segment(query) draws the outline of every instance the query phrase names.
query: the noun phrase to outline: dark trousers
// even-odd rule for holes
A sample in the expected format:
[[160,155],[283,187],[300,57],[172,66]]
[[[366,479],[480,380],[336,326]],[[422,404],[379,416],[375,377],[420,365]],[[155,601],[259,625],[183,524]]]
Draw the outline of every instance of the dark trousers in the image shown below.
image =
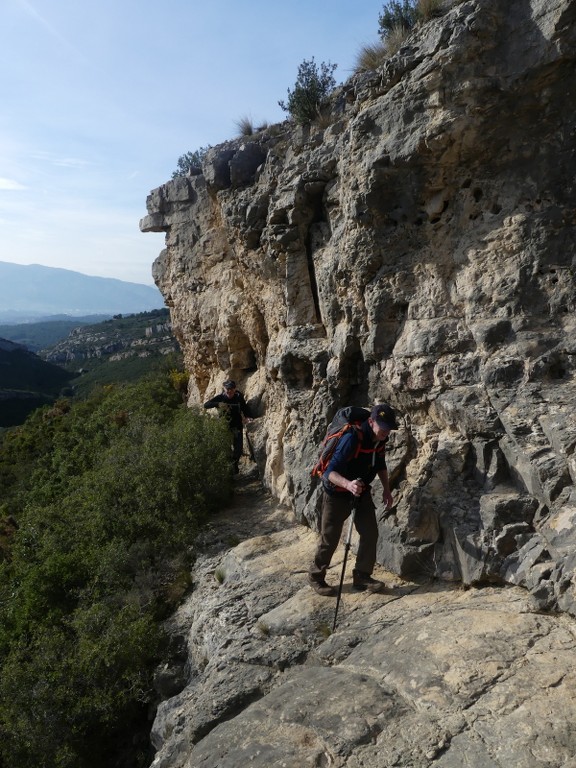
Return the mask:
[[376,551],[378,535],[378,529],[375,512],[375,508],[369,488],[358,500],[348,493],[330,495],[323,491],[322,496],[322,506],[320,540],[311,566],[309,570],[309,577],[316,581],[324,580],[326,571],[337,548],[340,540],[344,523],[351,513],[353,504],[357,503],[354,524],[359,536],[359,540],[355,566],[355,570],[368,575],[372,574],[376,560]]
[[234,428],[231,430],[232,434],[232,458],[234,463],[238,463],[243,453],[243,429]]

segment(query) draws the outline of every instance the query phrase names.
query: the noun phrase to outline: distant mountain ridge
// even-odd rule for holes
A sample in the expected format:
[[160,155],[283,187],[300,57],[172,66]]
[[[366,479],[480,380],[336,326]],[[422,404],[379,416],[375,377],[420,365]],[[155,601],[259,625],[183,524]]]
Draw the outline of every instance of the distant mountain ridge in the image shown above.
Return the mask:
[[63,314],[73,316],[93,314],[109,315],[145,312],[163,307],[165,302],[156,287],[109,278],[89,276],[71,270],[34,265],[21,265],[0,261],[0,322],[20,322],[48,315]]
[[25,347],[31,351],[37,353],[54,345],[61,340],[66,338],[72,330],[78,327],[103,322],[109,319],[110,315],[94,315],[73,317],[58,315],[32,322],[22,323],[12,323],[0,324],[0,339],[10,340]]

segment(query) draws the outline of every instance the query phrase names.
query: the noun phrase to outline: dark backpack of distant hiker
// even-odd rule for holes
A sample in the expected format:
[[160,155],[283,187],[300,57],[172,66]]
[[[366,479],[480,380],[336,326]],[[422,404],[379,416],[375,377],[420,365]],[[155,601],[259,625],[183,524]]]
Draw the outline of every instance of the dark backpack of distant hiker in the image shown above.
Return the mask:
[[319,458],[311,473],[313,477],[322,477],[333,455],[342,436],[351,430],[355,430],[358,437],[358,441],[355,454],[351,458],[356,458],[361,452],[368,453],[376,453],[382,451],[385,443],[378,443],[369,449],[362,449],[362,440],[363,436],[362,425],[370,416],[370,410],[354,406],[348,406],[337,411],[327,430],[326,435],[321,444]]

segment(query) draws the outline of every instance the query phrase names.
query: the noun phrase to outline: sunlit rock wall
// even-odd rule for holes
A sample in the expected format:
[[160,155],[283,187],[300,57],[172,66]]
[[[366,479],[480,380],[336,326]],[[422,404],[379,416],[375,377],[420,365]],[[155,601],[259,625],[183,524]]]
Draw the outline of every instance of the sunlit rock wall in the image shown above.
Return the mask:
[[572,0],[473,0],[455,4],[442,16],[419,28],[380,70],[352,78],[334,94],[329,125],[304,128],[285,123],[211,149],[197,173],[168,182],[149,195],[142,231],[166,231],[166,247],[153,266],[154,279],[164,296],[191,375],[190,405],[216,394],[225,378],[234,377],[259,415],[250,432],[264,483],[302,519],[317,524],[309,471],[328,422],[338,406],[389,401],[405,421],[390,443],[389,462],[397,504],[386,520],[381,508],[380,562],[400,574],[426,573],[471,583],[489,580],[527,586],[543,606],[575,611],[573,582],[576,460],[575,295],[576,3]]

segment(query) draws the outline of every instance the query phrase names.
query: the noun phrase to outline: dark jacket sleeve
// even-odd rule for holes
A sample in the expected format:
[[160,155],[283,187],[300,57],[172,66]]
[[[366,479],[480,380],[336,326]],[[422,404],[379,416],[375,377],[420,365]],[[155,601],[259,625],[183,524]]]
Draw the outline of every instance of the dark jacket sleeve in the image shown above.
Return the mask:
[[222,395],[220,394],[205,402],[203,407],[207,409],[217,407],[222,401],[223,403]]
[[387,469],[385,454],[384,449],[383,451],[376,454],[375,463],[374,465],[377,472]]

